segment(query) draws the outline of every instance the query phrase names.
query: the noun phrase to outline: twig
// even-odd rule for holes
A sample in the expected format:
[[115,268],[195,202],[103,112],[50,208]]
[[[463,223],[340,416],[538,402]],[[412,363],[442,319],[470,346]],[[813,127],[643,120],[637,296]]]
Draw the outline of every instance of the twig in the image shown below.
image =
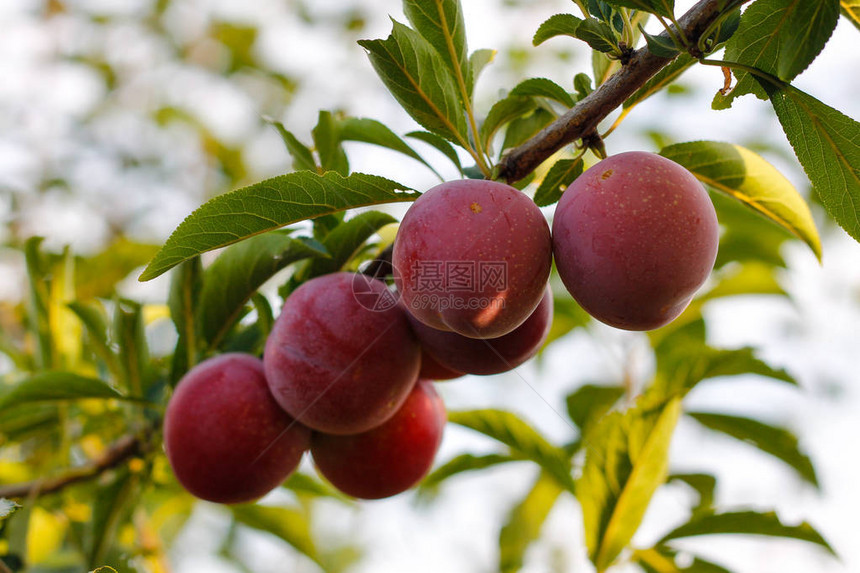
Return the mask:
[[[562,147],[596,130],[598,124],[673,59],[655,56],[644,47],[634,53],[629,62],[594,91],[580,101],[566,113],[523,144],[506,152],[498,166],[498,177],[512,183],[522,179]],[[721,14],[719,5],[726,0],[701,0],[679,19],[679,29],[690,41],[691,45],[697,45],[699,38]],[[738,5],[750,0],[737,0]],[[669,36],[664,31],[661,36]]]
[[377,257],[377,258],[369,262],[365,268],[361,271],[363,274],[373,278],[381,279],[387,276],[393,276],[393,270],[392,263],[393,243],[381,251]]
[[112,444],[108,450],[100,457],[92,462],[78,468],[74,468],[62,475],[49,479],[44,478],[16,484],[0,486],[0,498],[19,498],[26,497],[32,494],[41,495],[52,493],[60,490],[70,485],[95,478],[107,471],[122,464],[129,459],[142,453],[144,449],[143,436],[130,434],[122,437]]

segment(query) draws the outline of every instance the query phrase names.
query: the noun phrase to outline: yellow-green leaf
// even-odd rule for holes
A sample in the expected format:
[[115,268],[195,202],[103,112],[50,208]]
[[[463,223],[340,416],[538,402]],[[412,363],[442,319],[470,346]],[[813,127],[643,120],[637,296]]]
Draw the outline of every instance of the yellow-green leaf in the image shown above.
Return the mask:
[[848,19],[860,30],[860,0],[841,0],[840,5],[842,15]]
[[689,170],[703,183],[736,199],[787,230],[808,245],[820,261],[821,258],[821,244],[819,235],[807,203],[795,188],[777,169],[756,153],[739,145],[709,141],[697,141],[671,145],[661,150],[660,154],[680,164]]

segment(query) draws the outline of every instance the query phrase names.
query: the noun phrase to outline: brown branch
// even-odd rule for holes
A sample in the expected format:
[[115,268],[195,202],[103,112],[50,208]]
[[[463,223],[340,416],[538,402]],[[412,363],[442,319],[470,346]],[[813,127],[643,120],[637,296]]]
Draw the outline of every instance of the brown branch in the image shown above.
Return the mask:
[[120,465],[131,458],[143,453],[144,443],[142,436],[129,434],[122,437],[112,444],[102,456],[90,463],[80,467],[71,469],[66,473],[54,478],[43,478],[21,483],[0,486],[0,498],[23,498],[34,494],[39,495],[53,493],[73,484],[95,478],[107,471]]
[[[516,182],[530,173],[554,153],[566,145],[594,132],[601,121],[641,87],[661,69],[670,63],[673,59],[656,56],[643,47],[634,53],[627,64],[567,112],[523,144],[506,152],[498,166],[498,177],[510,183]],[[701,36],[720,15],[720,6],[727,0],[701,0],[679,19],[679,25],[692,46],[696,46]],[[669,36],[665,31],[660,36]],[[741,0],[742,4],[750,0]]]

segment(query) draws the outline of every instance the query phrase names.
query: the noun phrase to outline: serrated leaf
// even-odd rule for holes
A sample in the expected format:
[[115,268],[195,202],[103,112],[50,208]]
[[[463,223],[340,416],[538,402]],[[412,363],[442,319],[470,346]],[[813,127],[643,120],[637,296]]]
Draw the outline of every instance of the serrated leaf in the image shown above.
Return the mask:
[[556,118],[555,114],[542,107],[539,107],[531,113],[522,117],[519,117],[510,122],[506,131],[502,147],[502,151],[519,145],[532,138],[545,127]]
[[609,0],[612,5],[630,8],[651,13],[668,18],[672,18],[674,10],[674,0]]
[[671,540],[701,535],[730,534],[761,535],[795,539],[805,541],[819,545],[835,556],[835,551],[820,534],[809,524],[805,522],[795,526],[784,525],[774,512],[739,511],[713,514],[703,514],[695,517],[687,523],[676,528],[664,536],[659,543],[663,544]]
[[556,162],[549,170],[535,193],[534,201],[539,207],[543,207],[551,205],[557,202],[561,197],[566,188],[583,172],[583,161],[578,157],[577,159],[562,159]]
[[490,454],[479,456],[467,453],[458,455],[436,469],[421,481],[419,486],[422,490],[427,491],[435,489],[444,481],[451,477],[465,472],[481,470],[497,465],[514,461],[522,461],[522,458],[515,457],[507,454]]
[[842,15],[854,24],[854,26],[860,29],[860,0],[840,0],[840,8]]
[[536,482],[524,499],[512,508],[500,532],[499,541],[499,571],[503,573],[515,573],[522,568],[526,551],[530,545],[540,537],[540,532],[549,514],[563,490],[556,480],[545,473],[541,473]]
[[677,397],[666,402],[653,400],[646,395],[631,409],[604,417],[586,437],[586,458],[581,477],[577,482],[577,497],[582,508],[588,554],[598,571],[605,571],[627,545],[638,528],[653,494],[664,481],[668,470],[669,443],[681,411],[681,400]]
[[709,429],[723,433],[754,446],[762,451],[775,457],[788,465],[804,480],[816,487],[819,486],[814,467],[809,457],[801,451],[797,437],[787,429],[772,426],[750,418],[703,412],[688,412],[687,414],[701,424]]
[[4,498],[0,498],[0,520],[5,519],[12,515],[16,511],[21,508],[21,505],[12,500]]
[[491,108],[486,118],[479,129],[481,139],[487,149],[490,147],[491,142],[498,130],[508,123],[533,111],[538,106],[531,97],[517,96],[509,96],[496,102]]
[[698,503],[693,509],[693,513],[709,512],[713,511],[715,488],[716,490],[716,478],[710,474],[698,473],[690,474],[676,474],[670,475],[667,479],[667,483],[674,481],[679,481],[684,483],[696,491],[700,497]]
[[141,281],[151,280],[178,264],[204,252],[229,245],[250,237],[300,221],[357,207],[415,200],[420,194],[406,191],[408,187],[381,177],[357,173],[344,177],[332,171],[322,175],[306,171],[284,174],[214,198],[197,209],[179,225],[140,277]]
[[575,75],[573,83],[578,99],[583,99],[593,91],[591,77],[584,73],[579,73]]
[[465,22],[459,0],[403,0],[403,12],[416,31],[432,45],[441,57],[458,82],[465,86],[468,94],[472,93],[473,81],[468,60],[468,51],[466,37]]
[[384,83],[406,112],[424,128],[468,148],[468,133],[465,114],[455,78],[444,60],[429,42],[416,32],[394,20],[392,34],[386,40],[365,40],[358,43],[368,51],[371,63]]
[[[839,7],[834,0],[758,0],[743,13],[738,29],[726,45],[725,60],[751,66],[789,82],[805,69],[819,53],[832,34],[839,16]],[[753,93],[762,100],[768,97],[751,73],[741,70],[733,70],[738,84],[726,95],[716,94],[713,105],[715,109],[729,108],[735,98],[744,94]]]
[[378,211],[369,211],[357,215],[334,228],[325,238],[322,243],[330,257],[316,259],[310,262],[307,268],[301,272],[301,279],[309,279],[320,275],[339,271],[348,263],[370,237],[386,225],[398,222],[392,215]]
[[594,18],[588,18],[581,22],[576,31],[576,37],[581,40],[587,43],[591,48],[600,52],[617,54],[620,53],[616,36],[614,31],[609,25]]
[[322,170],[327,171],[335,171],[344,176],[349,175],[349,163],[342,146],[337,122],[330,111],[320,110],[318,116],[318,122],[312,131],[315,147],[319,157]]
[[640,25],[640,32],[645,37],[648,50],[656,56],[669,59],[676,57],[681,51],[671,38],[660,35],[654,35],[648,34]]
[[33,375],[20,381],[0,395],[0,411],[6,411],[17,406],[42,402],[51,402],[93,398],[98,399],[126,399],[126,397],[103,381],[95,378],[90,378],[69,372],[53,371],[45,371]]
[[412,138],[417,139],[435,148],[448,158],[454,164],[462,176],[463,170],[460,159],[454,147],[445,139],[433,133],[420,131],[413,131],[404,135]]
[[515,414],[506,411],[486,409],[480,410],[449,412],[448,421],[475,430],[508,446],[512,450],[512,454],[534,461],[559,482],[566,490],[573,491],[574,486],[570,471],[570,461],[564,451],[552,445],[545,437]]
[[292,166],[294,171],[304,170],[317,171],[317,166],[311,151],[307,146],[300,142],[296,136],[291,132],[287,130],[281,122],[270,120],[270,122],[276,129],[281,137],[292,160]]
[[295,509],[280,507],[256,505],[237,505],[229,507],[235,520],[245,526],[261,531],[269,533],[284,541],[315,562],[320,564],[320,557],[312,537],[310,525],[307,515]]
[[246,304],[257,290],[276,273],[292,263],[309,258],[328,258],[329,254],[319,243],[306,239],[294,238],[278,231],[256,236],[229,247],[211,264],[205,269],[202,279],[202,288],[196,301],[195,318],[197,330],[209,348],[217,347],[228,331],[232,328]]
[[540,25],[532,40],[534,46],[537,46],[549,39],[558,36],[564,35],[576,38],[576,32],[583,19],[577,17],[571,14],[557,14],[552,16]]
[[662,149],[659,154],[678,163],[688,169],[703,183],[736,199],[785,229],[807,244],[819,260],[821,259],[821,244],[819,235],[807,203],[790,182],[769,163],[753,151],[735,144],[707,141],[698,141],[672,145]]
[[386,126],[377,120],[366,118],[347,117],[339,120],[338,125],[339,138],[344,141],[353,141],[362,142],[387,148],[403,154],[422,163],[432,171],[439,175],[432,166],[428,163],[413,149],[404,141]]
[[509,94],[513,96],[544,97],[558,102],[568,107],[573,107],[575,102],[572,96],[563,88],[551,80],[544,78],[530,78],[519,83]]
[[568,416],[583,432],[587,432],[593,424],[601,418],[618,402],[625,392],[624,388],[617,386],[604,386],[585,384],[565,398]]
[[497,53],[496,50],[490,49],[479,49],[472,53],[469,59],[469,66],[471,71],[473,84],[475,83],[486,66],[493,62]]
[[772,223],[742,203],[723,193],[711,190],[710,197],[716,210],[718,220],[723,228],[714,269],[720,270],[733,263],[744,263],[753,262],[774,267],[786,267],[781,247],[793,237],[781,227]]
[[819,197],[830,215],[856,240],[860,241],[860,123],[829,107],[806,93],[791,87],[773,91],[770,96],[773,107],[791,145]]

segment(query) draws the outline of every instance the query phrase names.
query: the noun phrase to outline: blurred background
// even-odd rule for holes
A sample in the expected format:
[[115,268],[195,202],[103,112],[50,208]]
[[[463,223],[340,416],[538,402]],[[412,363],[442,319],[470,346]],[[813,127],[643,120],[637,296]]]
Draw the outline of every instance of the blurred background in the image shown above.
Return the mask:
[[[307,144],[320,108],[380,120],[400,134],[417,128],[378,81],[357,39],[387,37],[391,17],[404,20],[397,0],[5,0],[0,7],[0,317],[26,297],[25,260],[20,247],[28,237],[43,236],[46,250],[72,249],[91,274],[122,272],[121,295],[162,304],[168,287],[165,277],[143,285],[136,280],[140,267],[192,209],[215,195],[290,170],[290,159],[277,132],[264,118],[277,119]],[[799,241],[784,243],[778,280],[791,297],[752,296],[708,303],[709,343],[722,347],[757,346],[763,358],[794,373],[803,390],[757,379],[714,381],[695,390],[687,406],[753,416],[793,429],[816,466],[821,487],[817,492],[773,459],[683,420],[672,446],[673,471],[706,471],[719,477],[718,507],[776,509],[787,523],[812,522],[843,558],[839,562],[813,546],[782,540],[707,537],[685,542],[694,550],[740,573],[860,571],[855,515],[860,514],[857,437],[860,433],[857,352],[860,347],[860,246],[831,222],[812,196],[812,209],[824,241],[822,265]],[[529,464],[510,464],[454,478],[431,500],[409,493],[384,501],[356,504],[322,500],[314,506],[314,534],[320,544],[342,549],[345,562],[361,554],[349,571],[491,571],[496,567],[499,529],[511,507],[529,490],[538,470]],[[559,442],[572,436],[570,425],[560,414],[566,393],[585,382],[614,383],[629,375],[641,385],[653,370],[647,338],[592,324],[557,341],[537,360],[503,376],[464,379],[437,385],[450,410],[495,407],[513,410]],[[606,142],[609,154],[632,149],[657,150],[667,143],[705,139],[738,143],[760,152],[808,196],[811,190],[768,104],[747,95],[726,112],[711,111],[709,102],[724,80],[718,68],[695,69],[670,91],[642,103]],[[525,77],[547,77],[568,88],[577,72],[591,72],[590,50],[565,37],[533,48],[530,39],[540,23],[553,14],[573,10],[567,0],[464,0],[470,49],[493,48],[499,52],[476,88],[480,113]],[[233,528],[220,507],[200,502],[165,549],[159,567],[173,572],[318,571],[318,566],[268,534]],[[824,51],[795,84],[851,117],[860,118],[860,34],[843,19]],[[589,571],[579,510],[573,499],[563,499],[551,512],[541,539],[529,551],[523,571]],[[353,170],[380,174],[423,191],[438,181],[431,172],[387,150],[347,143]],[[684,517],[690,494],[681,485],[661,488],[635,541],[645,547]],[[446,460],[460,452],[492,452],[486,440],[450,424],[438,460]],[[445,160],[437,162],[445,178],[458,176]],[[0,353],[0,374],[12,371],[14,364]],[[53,551],[48,532],[41,548],[47,560]],[[263,501],[275,502],[291,494],[279,490]],[[433,161],[436,151],[414,144]],[[678,0],[676,14],[694,3]]]

